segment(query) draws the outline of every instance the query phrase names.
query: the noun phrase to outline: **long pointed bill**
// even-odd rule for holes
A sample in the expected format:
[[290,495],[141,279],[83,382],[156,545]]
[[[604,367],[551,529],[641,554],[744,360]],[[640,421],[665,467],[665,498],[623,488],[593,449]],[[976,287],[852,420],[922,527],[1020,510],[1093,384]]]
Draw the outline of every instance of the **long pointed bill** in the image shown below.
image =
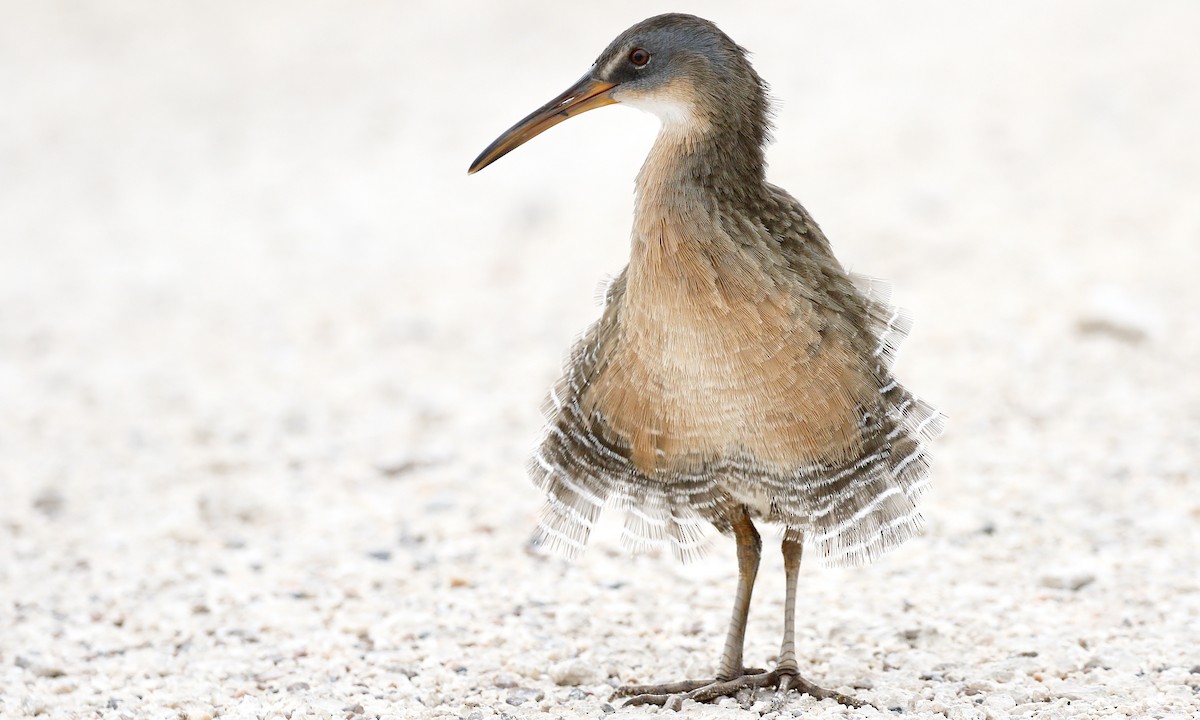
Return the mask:
[[477,172],[541,133],[571,117],[599,107],[615,103],[610,94],[617,85],[593,79],[589,73],[570,88],[519,122],[500,136],[477,157],[468,170],[469,175]]

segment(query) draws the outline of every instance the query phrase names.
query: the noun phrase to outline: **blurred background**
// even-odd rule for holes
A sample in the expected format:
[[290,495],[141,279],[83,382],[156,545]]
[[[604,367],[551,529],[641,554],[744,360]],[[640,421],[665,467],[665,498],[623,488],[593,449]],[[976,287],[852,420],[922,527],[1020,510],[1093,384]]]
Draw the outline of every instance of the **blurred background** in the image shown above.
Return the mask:
[[[656,119],[619,106],[571,120],[471,178],[466,166],[497,134],[575,81],[615,34],[652,13],[683,10],[710,18],[748,49],[777,101],[769,177],[807,205],[849,269],[888,279],[917,322],[897,365],[901,378],[951,417],[936,454],[928,533],[866,570],[804,570],[800,639],[813,677],[922,716],[1065,716],[1111,712],[1190,718],[1197,707],[1199,629],[1200,291],[1200,6],[1190,2],[661,2],[27,3],[0,1],[0,635],[0,715],[207,716],[597,717],[613,684],[711,673],[732,598],[733,548],[681,568],[667,554],[628,558],[607,531],[575,565],[525,550],[540,500],[522,467],[540,426],[539,406],[572,339],[599,314],[592,289],[626,262],[634,176],[656,133]],[[748,661],[772,660],[782,597],[780,561],[768,552],[749,629]],[[737,718],[738,704],[698,712]]]

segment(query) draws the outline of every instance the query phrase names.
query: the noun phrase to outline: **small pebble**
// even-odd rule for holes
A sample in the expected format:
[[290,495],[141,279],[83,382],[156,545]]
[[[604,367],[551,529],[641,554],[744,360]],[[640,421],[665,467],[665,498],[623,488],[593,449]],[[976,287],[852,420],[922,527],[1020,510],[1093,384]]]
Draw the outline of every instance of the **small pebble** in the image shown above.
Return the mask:
[[1102,335],[1131,344],[1136,344],[1161,334],[1162,324],[1160,315],[1116,287],[1104,287],[1092,292],[1087,299],[1087,303],[1077,320],[1077,330],[1083,335]]
[[387,668],[389,672],[393,672],[405,675],[410,680],[417,676],[419,674],[419,670],[415,666],[407,665],[398,665],[394,666],[391,666]]
[[517,688],[511,691],[506,699],[507,703],[514,706],[518,706],[530,701],[541,701],[545,696],[543,691],[532,688]]
[[1064,572],[1045,575],[1040,580],[1042,586],[1048,588],[1064,590],[1077,591],[1094,582],[1096,578],[1094,574],[1083,572]]
[[48,518],[54,518],[60,515],[65,505],[65,500],[59,491],[53,487],[46,487],[34,499],[32,504],[35,510],[36,510]]
[[59,665],[44,663],[38,660],[19,655],[13,660],[16,666],[29,671],[38,677],[51,678],[63,677],[67,674]]
[[586,684],[594,679],[596,672],[592,665],[580,659],[576,658],[557,663],[550,668],[549,675],[556,684],[561,686]]
[[411,473],[420,468],[423,464],[420,460],[406,455],[402,455],[386,459],[377,463],[375,467],[378,472],[385,477],[394,478],[400,477]]
[[518,678],[510,673],[498,673],[493,680],[493,685],[498,688],[505,689],[515,688],[518,684]]

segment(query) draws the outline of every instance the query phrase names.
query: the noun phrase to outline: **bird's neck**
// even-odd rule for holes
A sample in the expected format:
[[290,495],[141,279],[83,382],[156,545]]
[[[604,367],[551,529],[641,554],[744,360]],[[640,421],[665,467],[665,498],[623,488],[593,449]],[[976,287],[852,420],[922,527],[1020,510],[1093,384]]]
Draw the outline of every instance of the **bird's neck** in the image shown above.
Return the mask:
[[[704,308],[725,304],[715,273],[717,267],[734,278],[749,277],[729,264],[744,256],[724,226],[728,220],[754,214],[766,195],[761,146],[740,144],[737,139],[717,132],[695,132],[695,127],[682,127],[665,124],[637,177],[634,222],[626,301],[658,309],[650,313],[660,321],[666,318],[707,318]],[[677,313],[666,312],[668,307],[678,309]]]
[[639,235],[648,240],[656,225],[682,221],[703,222],[705,218],[716,218],[730,207],[754,206],[766,192],[763,152],[759,137],[724,124],[668,121],[663,126],[637,178],[635,188],[635,242]]
[[766,192],[761,145],[746,133],[736,133],[726,126],[703,125],[696,122],[665,122],[637,177],[635,195],[634,260],[643,244],[662,245],[661,228],[688,224],[695,228],[703,228],[718,222],[718,218],[756,205]]

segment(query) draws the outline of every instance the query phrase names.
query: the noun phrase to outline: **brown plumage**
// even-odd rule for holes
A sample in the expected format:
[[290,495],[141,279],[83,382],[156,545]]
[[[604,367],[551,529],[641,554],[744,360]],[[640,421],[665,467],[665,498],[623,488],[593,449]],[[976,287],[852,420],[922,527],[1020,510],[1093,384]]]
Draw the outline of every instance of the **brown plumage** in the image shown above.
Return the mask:
[[[796,570],[804,544],[830,564],[859,564],[911,537],[921,526],[916,503],[927,482],[927,442],[941,430],[942,416],[906,391],[890,374],[894,351],[910,327],[907,317],[890,307],[881,285],[843,270],[819,227],[797,201],[765,180],[763,150],[769,129],[766,88],[743,51],[710,22],[676,13],[640,22],[614,40],[579,83],[504,134],[474,162],[472,173],[564,118],[615,101],[659,114],[664,125],[637,179],[631,262],[607,290],[605,312],[577,344],[546,406],[547,430],[529,466],[533,479],[548,494],[539,531],[544,541],[572,556],[582,549],[602,507],[626,510],[625,540],[635,549],[668,540],[681,557],[692,557],[704,546],[707,526],[734,536],[739,546],[739,592],[717,679],[629,689],[636,702],[663,702],[680,693],[703,701],[748,686],[798,687],[814,695],[858,702],[799,679],[791,635]],[[770,673],[746,671],[741,662],[745,617],[760,551],[752,517],[782,525],[788,570],[788,619],[779,667]]]

